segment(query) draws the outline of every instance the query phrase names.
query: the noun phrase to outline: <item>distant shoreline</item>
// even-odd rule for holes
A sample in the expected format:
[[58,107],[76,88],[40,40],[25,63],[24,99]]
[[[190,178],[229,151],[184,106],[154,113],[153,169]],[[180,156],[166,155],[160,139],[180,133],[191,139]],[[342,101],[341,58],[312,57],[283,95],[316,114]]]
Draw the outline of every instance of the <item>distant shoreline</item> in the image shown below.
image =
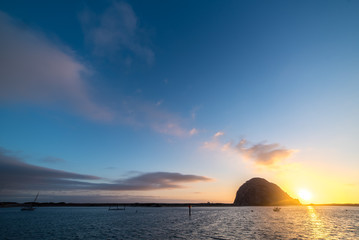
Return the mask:
[[[0,202],[0,208],[21,207],[31,204],[36,207],[109,207],[114,206],[139,207],[187,207],[190,205],[193,207],[246,207],[244,206],[237,206],[232,204],[226,203],[69,203],[61,202],[57,203],[49,202],[38,203],[28,202],[24,203],[10,202]],[[297,206],[336,206],[341,207],[339,206],[354,207],[359,207],[359,203],[357,204],[337,204],[334,203],[330,204],[310,204],[294,205]],[[250,206],[253,207],[259,207],[257,206]]]
[[348,203],[344,204],[340,204],[332,203],[330,204],[301,204],[304,206],[351,206],[358,207],[359,205],[359,203],[353,204]]
[[187,207],[190,205],[193,207],[209,207],[207,206],[216,207],[229,207],[234,206],[233,204],[219,203],[67,203],[63,202],[57,203],[38,203],[28,202],[24,203],[8,202],[0,202],[0,208],[3,207],[22,207],[26,205],[32,204],[35,207],[111,207],[115,206],[136,207]]

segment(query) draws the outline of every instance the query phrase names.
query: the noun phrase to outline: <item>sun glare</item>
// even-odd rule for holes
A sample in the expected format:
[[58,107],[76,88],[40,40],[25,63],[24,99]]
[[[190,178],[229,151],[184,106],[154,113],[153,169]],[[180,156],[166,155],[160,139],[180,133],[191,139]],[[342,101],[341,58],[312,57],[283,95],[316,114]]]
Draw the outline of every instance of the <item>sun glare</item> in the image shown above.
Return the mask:
[[312,195],[308,190],[304,189],[300,189],[298,192],[298,194],[299,198],[305,201],[307,201],[311,200],[312,196]]

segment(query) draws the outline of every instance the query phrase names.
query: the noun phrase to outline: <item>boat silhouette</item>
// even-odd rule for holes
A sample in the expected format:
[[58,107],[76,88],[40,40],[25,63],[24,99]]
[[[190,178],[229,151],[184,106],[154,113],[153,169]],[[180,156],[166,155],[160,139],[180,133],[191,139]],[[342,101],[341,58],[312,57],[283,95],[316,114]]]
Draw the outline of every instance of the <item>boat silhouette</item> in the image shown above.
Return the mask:
[[36,208],[33,207],[33,203],[35,203],[38,197],[39,193],[38,192],[33,202],[32,202],[27,206],[23,206],[25,207],[21,208],[21,211],[34,211]]
[[276,208],[273,208],[274,213],[275,212],[278,212],[282,209],[278,207],[274,207]]

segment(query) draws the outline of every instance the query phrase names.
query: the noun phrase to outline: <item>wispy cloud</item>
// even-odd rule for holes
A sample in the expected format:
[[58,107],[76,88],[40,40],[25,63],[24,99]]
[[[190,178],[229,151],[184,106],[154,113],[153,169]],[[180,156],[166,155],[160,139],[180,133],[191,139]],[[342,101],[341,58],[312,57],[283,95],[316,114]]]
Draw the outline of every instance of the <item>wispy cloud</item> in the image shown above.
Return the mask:
[[220,149],[223,144],[221,143],[219,138],[224,135],[224,132],[220,131],[217,131],[212,137],[210,141],[207,141],[203,143],[202,147],[206,149],[213,150]]
[[189,133],[191,136],[194,135],[198,134],[199,131],[195,128],[194,128],[190,130]]
[[154,172],[150,173],[146,173],[136,176],[125,179],[117,180],[116,183],[110,184],[100,184],[101,189],[114,190],[145,190],[168,189],[183,188],[183,183],[189,183],[203,181],[211,181],[212,179],[207,177],[195,175],[188,175],[179,173],[169,172]]
[[137,17],[131,6],[125,2],[118,2],[114,1],[111,6],[106,9],[103,14],[97,15],[89,9],[84,10],[80,17],[82,23],[85,36],[88,42],[90,42],[94,50],[94,53],[101,56],[112,55],[116,54],[122,56],[127,64],[131,64],[133,56],[136,56],[146,60],[147,63],[152,64],[154,60],[154,53],[147,45],[144,40],[145,38],[144,30],[140,28]]
[[220,131],[216,133],[215,133],[214,137],[217,138],[224,135],[224,132]]
[[190,113],[192,120],[195,120],[197,116],[197,112],[199,111],[201,107],[199,106],[195,106],[191,111]]
[[85,79],[85,76],[91,76],[91,69],[87,66],[79,61],[68,48],[49,39],[43,34],[33,30],[0,11],[0,74],[0,101],[8,101],[12,102],[25,101],[29,101],[40,104],[50,103],[53,104],[64,104],[78,112],[94,119],[106,120],[107,121],[112,119],[113,115],[111,111],[102,106],[92,99],[90,95],[90,88]]
[[290,156],[296,151],[292,149],[288,149],[277,144],[270,144],[260,143],[248,146],[246,139],[242,139],[235,147],[246,159],[251,160],[258,164],[265,165],[272,165],[276,163],[280,162],[290,157]]
[[119,118],[120,121],[125,124],[131,125],[138,128],[145,127],[149,128],[156,132],[161,134],[179,137],[187,137],[191,135],[189,128],[184,127],[184,120],[179,116],[170,112],[151,102],[141,101],[131,98],[127,98],[120,107],[122,114]]
[[[163,100],[156,103],[124,96],[114,100],[118,105],[109,107],[101,103],[92,96],[102,94],[98,92],[94,92],[94,88],[90,83],[94,70],[77,58],[73,52],[66,46],[50,39],[44,34],[31,28],[0,11],[0,84],[0,102],[7,103],[11,102],[42,105],[67,109],[90,119],[123,124],[132,126],[149,128],[158,133],[173,136],[191,136],[190,129],[183,126],[183,120],[179,117],[162,107]],[[115,2],[109,11],[109,19],[116,21],[112,17],[113,10],[118,13],[128,31],[137,31],[136,18],[129,4]],[[127,38],[130,43],[136,34]],[[130,47],[121,43],[122,48]]]
[[192,175],[170,172],[160,172],[142,173],[132,176],[116,180],[110,180],[95,176],[64,171],[42,167],[26,163],[14,154],[0,147],[0,190],[5,191],[18,191],[18,192],[31,190],[38,191],[71,191],[75,190],[98,191],[145,191],[165,189],[170,189],[183,188],[185,183],[192,183],[202,181],[211,181],[212,179],[204,176]]
[[233,141],[222,142],[219,138],[224,135],[224,132],[219,131],[213,135],[212,139],[203,143],[202,147],[206,149],[213,150],[219,150],[223,152],[231,152],[235,154],[239,154],[243,159],[254,162],[255,164],[265,166],[271,166],[282,162],[286,159],[292,156],[297,150],[292,149],[288,149],[276,143],[270,144],[263,143],[251,144],[245,139],[240,140],[236,145]]

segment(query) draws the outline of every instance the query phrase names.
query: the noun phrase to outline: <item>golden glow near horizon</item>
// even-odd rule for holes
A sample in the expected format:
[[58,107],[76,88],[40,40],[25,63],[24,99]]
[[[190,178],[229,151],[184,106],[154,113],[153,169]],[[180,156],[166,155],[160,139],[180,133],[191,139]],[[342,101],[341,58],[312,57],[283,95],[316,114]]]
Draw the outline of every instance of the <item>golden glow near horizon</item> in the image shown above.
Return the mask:
[[312,199],[312,195],[311,192],[310,192],[306,189],[300,189],[297,194],[299,196],[300,200],[302,200],[306,202],[310,201]]
[[[303,155],[301,156],[299,152],[297,158],[303,159],[307,158],[307,160],[292,166],[286,164],[286,168],[282,171],[275,172],[276,176],[272,177],[268,174],[268,179],[277,184],[293,198],[298,198],[302,204],[331,204],[335,203],[340,204],[354,204],[359,202],[359,185],[357,182],[357,168],[351,168],[330,164],[324,165],[318,161],[307,156]],[[302,189],[306,189],[311,195],[310,199],[306,200],[305,194],[301,195],[300,190]],[[294,158],[292,161],[300,162]],[[333,176],[337,176],[334,179]]]

